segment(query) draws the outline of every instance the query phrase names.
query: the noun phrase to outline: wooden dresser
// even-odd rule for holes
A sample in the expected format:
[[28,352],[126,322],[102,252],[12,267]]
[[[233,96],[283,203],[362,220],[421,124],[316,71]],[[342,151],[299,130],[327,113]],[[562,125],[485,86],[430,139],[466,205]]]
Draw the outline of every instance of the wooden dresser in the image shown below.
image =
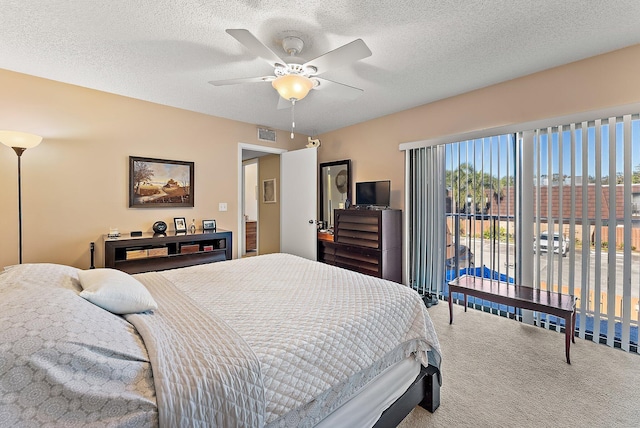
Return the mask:
[[333,242],[326,239],[318,239],[318,260],[323,262],[366,274],[398,282],[402,282],[402,210],[360,210],[350,209],[348,210],[335,210],[334,233]]
[[245,252],[250,251],[255,251],[257,248],[257,221],[245,221]]

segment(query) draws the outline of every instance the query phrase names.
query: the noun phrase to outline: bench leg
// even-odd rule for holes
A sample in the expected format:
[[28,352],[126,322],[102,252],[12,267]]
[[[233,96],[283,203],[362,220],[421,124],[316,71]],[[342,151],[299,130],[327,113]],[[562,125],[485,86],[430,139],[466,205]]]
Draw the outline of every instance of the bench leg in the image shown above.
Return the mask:
[[453,318],[453,311],[452,313],[453,307],[452,298],[452,294],[451,290],[449,290],[449,294],[448,303],[450,315],[450,324],[452,324]]
[[572,332],[573,320],[573,316],[571,315],[565,318],[565,340],[566,360],[569,365],[570,363],[570,350],[571,340],[573,336]]
[[572,338],[572,342],[575,343],[575,334],[576,316],[576,311],[574,307],[574,310],[572,314],[572,329],[571,334]]

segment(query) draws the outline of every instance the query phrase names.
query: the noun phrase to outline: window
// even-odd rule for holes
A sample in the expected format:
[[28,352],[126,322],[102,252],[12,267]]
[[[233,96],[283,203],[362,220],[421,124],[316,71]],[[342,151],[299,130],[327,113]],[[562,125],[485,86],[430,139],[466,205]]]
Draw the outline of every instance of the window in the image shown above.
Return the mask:
[[[465,273],[507,279],[515,268],[515,247],[514,243],[515,219],[515,135],[504,135],[412,150],[408,160],[411,182],[407,208],[411,213],[411,249],[410,284],[424,294],[444,295],[448,280]],[[487,302],[478,301],[478,305],[486,309],[498,309]]]
[[[640,223],[634,213],[634,194],[640,193],[640,121],[637,116],[624,116],[535,130],[530,138],[534,147],[534,234],[540,238],[535,238],[534,248],[540,248],[533,258],[534,284],[541,289],[569,293],[578,296],[578,329],[579,336],[637,352],[638,334],[638,297],[640,293],[640,274],[637,269],[640,246]],[[549,328],[561,329],[563,321],[537,314],[537,321]],[[552,251],[545,251],[547,245],[546,232],[559,242]]]
[[[446,295],[446,281],[465,273],[511,280],[543,290],[574,294],[579,298],[577,331],[580,337],[637,352],[639,315],[640,269],[640,115],[627,115],[603,119],[408,150],[409,180],[407,203],[410,221],[410,283],[416,289],[441,296]],[[534,323],[557,330],[564,330],[564,321],[544,314],[534,314]],[[489,302],[472,301],[476,307],[505,315],[507,310]]]
[[447,228],[452,231],[453,240],[459,248],[455,255],[458,259],[457,269],[472,267],[486,267],[497,274],[509,275],[509,269],[513,270],[515,257],[514,237],[515,223],[515,165],[514,134],[459,142],[446,145],[446,187],[448,192],[447,209]]

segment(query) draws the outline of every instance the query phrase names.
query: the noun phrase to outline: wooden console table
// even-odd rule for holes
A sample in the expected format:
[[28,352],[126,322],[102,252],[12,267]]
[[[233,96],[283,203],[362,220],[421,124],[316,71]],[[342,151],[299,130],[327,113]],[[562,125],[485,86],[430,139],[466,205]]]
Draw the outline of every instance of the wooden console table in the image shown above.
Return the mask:
[[131,274],[153,271],[158,271],[232,259],[232,232],[219,229],[215,232],[206,231],[193,233],[155,235],[150,233],[145,233],[141,236],[137,237],[124,236],[116,238],[110,238],[105,235],[105,267],[118,269]]
[[453,321],[453,304],[452,293],[456,292],[464,294],[464,309],[467,310],[468,296],[472,296],[509,306],[541,312],[564,318],[565,322],[565,343],[566,361],[570,365],[570,344],[576,340],[574,336],[576,317],[576,298],[572,295],[562,294],[490,279],[466,275],[463,275],[449,283],[449,299],[450,325]]

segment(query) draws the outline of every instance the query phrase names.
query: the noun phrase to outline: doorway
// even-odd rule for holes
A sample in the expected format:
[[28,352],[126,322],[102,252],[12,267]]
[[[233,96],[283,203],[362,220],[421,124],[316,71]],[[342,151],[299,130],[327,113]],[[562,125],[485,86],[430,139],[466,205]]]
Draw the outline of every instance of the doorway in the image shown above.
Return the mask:
[[[258,189],[257,254],[264,254],[286,252],[316,261],[317,241],[316,219],[317,215],[317,148],[308,148],[290,151],[262,146],[238,143],[238,234],[240,238],[246,238],[246,227],[243,206],[245,187],[243,160],[258,158]],[[245,239],[237,239],[238,258],[244,257],[246,244]],[[267,192],[269,184],[271,189]]]
[[[260,241],[262,233],[260,229],[262,224],[264,232],[272,229],[268,223],[260,220],[260,194],[259,190],[260,184],[260,158],[269,155],[279,155],[287,150],[243,143],[238,143],[238,229],[238,237],[236,245],[238,258],[260,254]],[[252,250],[252,234],[255,226],[255,246]],[[251,199],[255,199],[255,219],[252,209]],[[255,163],[255,178],[253,178],[253,166],[245,167]],[[272,239],[268,236],[263,239]]]
[[242,211],[244,219],[244,236],[239,237],[244,241],[244,250],[242,256],[247,257],[257,255],[258,248],[257,243],[258,206],[258,158],[252,158],[254,159],[244,160],[242,165],[243,171],[243,180],[244,194],[242,207]]

